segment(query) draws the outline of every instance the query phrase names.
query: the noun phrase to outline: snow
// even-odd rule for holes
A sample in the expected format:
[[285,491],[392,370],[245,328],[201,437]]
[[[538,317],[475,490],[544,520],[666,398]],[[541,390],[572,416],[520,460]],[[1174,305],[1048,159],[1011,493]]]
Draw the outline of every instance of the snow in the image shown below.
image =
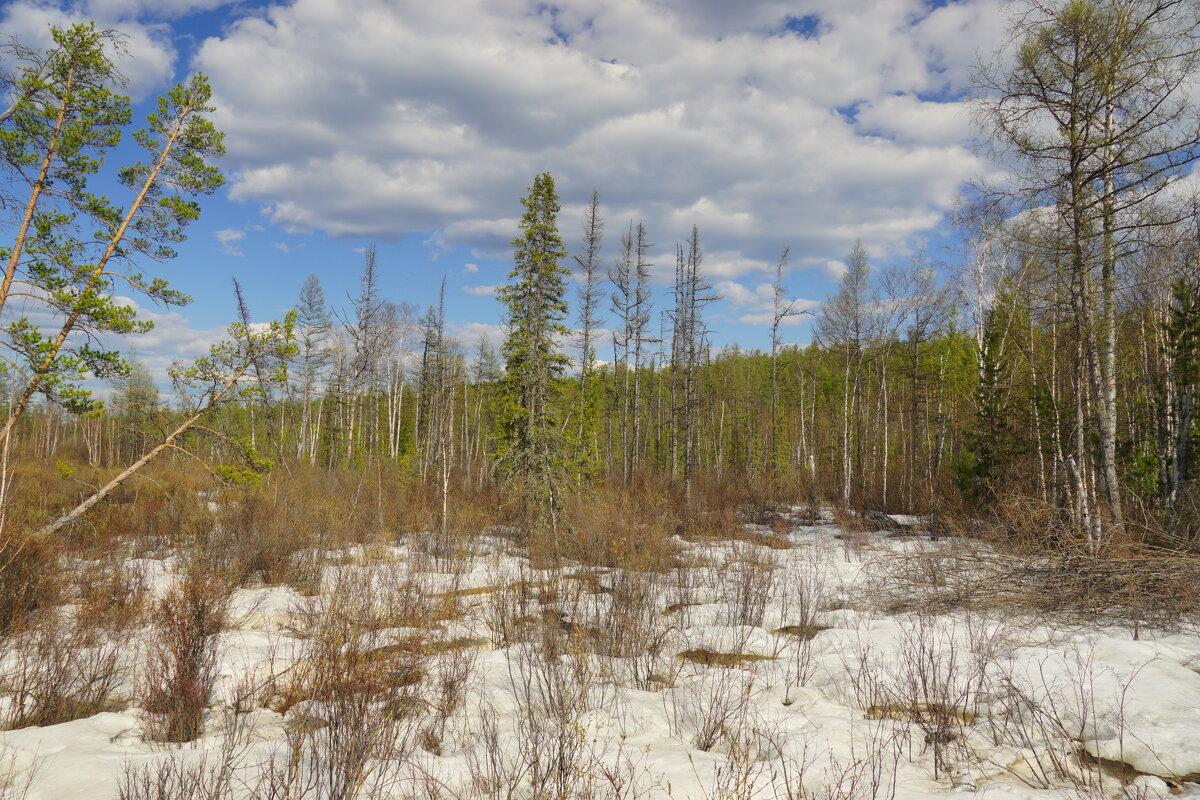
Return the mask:
[[[534,570],[499,539],[481,538],[474,557],[449,570],[412,546],[356,548],[335,554],[322,579],[325,595],[309,599],[286,587],[239,589],[231,599],[232,628],[221,635],[218,683],[202,740],[178,748],[146,741],[145,713],[137,707],[48,727],[9,731],[0,736],[0,777],[33,777],[32,800],[113,797],[123,768],[171,759],[216,759],[233,733],[229,706],[309,657],[309,643],[296,632],[302,609],[324,607],[347,585],[372,586],[385,612],[399,592],[420,592],[430,609],[452,598],[460,614],[421,625],[387,625],[359,632],[356,642],[366,650],[437,642],[424,682],[462,662],[474,670],[464,701],[451,713],[435,753],[414,746],[388,796],[408,797],[416,785],[438,785],[465,798],[489,746],[502,763],[515,763],[532,747],[549,747],[535,727],[549,718],[543,686],[556,681],[578,712],[558,735],[571,738],[577,781],[623,780],[638,786],[638,798],[790,797],[802,787],[806,797],[922,800],[971,791],[992,800],[1040,800],[1080,792],[1141,800],[1200,793],[1177,779],[1200,774],[1200,638],[1195,631],[1140,629],[1137,641],[1126,627],[1052,624],[1011,618],[1006,612],[885,613],[872,601],[878,566],[899,554],[957,545],[867,534],[852,541],[827,523],[793,528],[785,550],[751,544],[675,542],[688,566],[667,574],[565,571],[577,577],[544,606],[527,597],[530,614],[604,644],[591,651],[566,636],[563,655],[548,663],[528,636],[505,643],[496,621],[524,588],[554,583],[555,574]],[[302,718],[326,713],[318,702],[303,700],[282,713],[256,706],[241,721],[244,765],[262,764]],[[172,559],[131,561],[159,596],[177,580]],[[1125,786],[1077,755],[1078,751],[1144,772]],[[645,608],[620,597],[622,580],[644,587]],[[645,652],[628,652],[634,636],[645,636]],[[816,625],[801,632],[771,633],[799,623]],[[936,700],[946,700],[939,722],[931,722]],[[901,525],[919,528],[922,519],[893,517]],[[920,680],[935,690],[914,695]]]

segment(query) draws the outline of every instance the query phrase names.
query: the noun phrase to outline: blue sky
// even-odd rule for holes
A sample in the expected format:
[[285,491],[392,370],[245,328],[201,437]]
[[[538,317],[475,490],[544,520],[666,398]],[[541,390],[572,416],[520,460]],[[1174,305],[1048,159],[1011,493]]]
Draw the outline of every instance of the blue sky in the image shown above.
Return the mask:
[[[537,171],[552,171],[563,200],[560,229],[570,249],[578,249],[583,207],[594,187],[601,192],[607,227],[605,260],[614,258],[620,232],[633,220],[647,224],[660,287],[670,278],[675,246],[698,224],[709,278],[725,298],[709,310],[715,343],[765,348],[773,268],[784,246],[792,249],[785,283],[800,307],[812,308],[835,287],[842,256],[861,237],[879,266],[903,260],[924,245],[935,258],[946,234],[944,220],[964,182],[992,168],[970,147],[971,129],[962,97],[973,62],[999,45],[1003,24],[998,0],[741,0],[567,0],[557,5],[521,0],[296,0],[285,4],[219,0],[19,0],[0,6],[0,29],[32,43],[45,39],[47,25],[89,18],[129,33],[129,90],[140,104],[198,68],[214,82],[217,124],[227,131],[226,188],[204,201],[203,217],[162,274],[196,301],[171,315],[147,308],[159,329],[134,345],[155,371],[204,347],[233,316],[231,277],[241,280],[256,318],[275,317],[292,304],[302,280],[315,271],[335,307],[355,292],[365,246],[376,242],[384,292],[393,302],[432,303],[445,275],[450,326],[470,346],[481,332],[498,336],[499,307],[487,289],[505,282],[521,197]],[[788,328],[787,339],[807,342],[809,323]]]

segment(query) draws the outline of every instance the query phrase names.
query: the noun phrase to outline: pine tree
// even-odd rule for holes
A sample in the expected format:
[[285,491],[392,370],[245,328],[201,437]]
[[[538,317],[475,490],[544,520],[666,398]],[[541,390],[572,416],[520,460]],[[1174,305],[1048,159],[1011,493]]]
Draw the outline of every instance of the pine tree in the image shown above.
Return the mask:
[[557,514],[563,499],[564,469],[558,424],[553,403],[559,379],[571,361],[559,348],[558,340],[571,333],[564,323],[568,312],[566,279],[569,273],[559,262],[567,255],[555,221],[560,207],[552,175],[546,172],[536,177],[527,197],[522,200],[525,212],[520,223],[520,235],[513,241],[515,266],[509,276],[512,282],[498,291],[497,296],[505,306],[506,338],[501,351],[507,368],[502,384],[502,401],[499,464],[530,524],[548,523],[552,531],[557,532]]
[[0,203],[17,205],[19,217],[10,245],[0,250],[4,273],[0,281],[0,311],[14,295],[22,297],[21,315],[4,328],[5,345],[23,381],[0,431],[0,441],[6,441],[36,393],[77,413],[95,410],[99,405],[80,384],[89,377],[112,379],[126,375],[130,367],[118,352],[96,344],[117,335],[147,333],[154,324],[138,317],[135,307],[121,301],[124,291],[167,305],[183,305],[190,300],[161,279],[136,272],[137,260],[161,261],[175,256],[174,245],[185,240],[184,229],[199,216],[199,204],[188,198],[212,193],[224,183],[219,170],[209,162],[223,155],[222,135],[209,120],[211,89],[205,77],[199,73],[160,96],[144,127],[131,135],[147,159],[117,169],[117,181],[132,198],[124,208],[91,191],[88,184],[130,120],[129,99],[107,88],[120,77],[104,50],[116,35],[79,24],[67,30],[51,29],[55,46],[38,67],[10,80],[16,99],[0,128],[0,164],[6,187],[20,187],[20,198],[0,191]]

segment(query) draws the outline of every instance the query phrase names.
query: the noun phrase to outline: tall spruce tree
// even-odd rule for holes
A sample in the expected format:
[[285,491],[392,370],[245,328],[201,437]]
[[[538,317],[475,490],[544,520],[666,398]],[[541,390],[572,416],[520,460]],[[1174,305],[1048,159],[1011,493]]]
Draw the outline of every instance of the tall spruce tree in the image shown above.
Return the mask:
[[505,306],[506,337],[502,350],[507,371],[502,382],[502,407],[500,437],[500,466],[530,526],[546,524],[556,533],[562,503],[565,472],[558,424],[552,403],[560,377],[571,361],[559,348],[559,340],[571,333],[564,323],[567,315],[567,270],[559,262],[568,255],[557,228],[557,216],[560,206],[551,174],[539,174],[522,202],[525,211],[520,224],[520,235],[513,240],[515,266],[509,276],[512,282],[499,290],[497,296]]

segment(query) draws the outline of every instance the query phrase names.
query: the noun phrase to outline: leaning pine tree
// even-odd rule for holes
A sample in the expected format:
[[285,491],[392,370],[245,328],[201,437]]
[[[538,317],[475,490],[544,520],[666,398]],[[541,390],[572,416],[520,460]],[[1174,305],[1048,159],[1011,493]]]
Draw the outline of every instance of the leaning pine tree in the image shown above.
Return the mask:
[[559,380],[570,361],[556,343],[571,332],[564,324],[569,309],[566,298],[568,270],[559,264],[567,254],[557,228],[556,218],[560,205],[551,174],[544,173],[536,177],[527,197],[522,200],[525,211],[520,224],[520,234],[513,242],[515,267],[510,274],[511,282],[496,293],[505,307],[506,338],[502,350],[507,370],[502,382],[498,462],[519,511],[529,527],[548,526],[556,536],[566,473],[558,425],[553,408]]

